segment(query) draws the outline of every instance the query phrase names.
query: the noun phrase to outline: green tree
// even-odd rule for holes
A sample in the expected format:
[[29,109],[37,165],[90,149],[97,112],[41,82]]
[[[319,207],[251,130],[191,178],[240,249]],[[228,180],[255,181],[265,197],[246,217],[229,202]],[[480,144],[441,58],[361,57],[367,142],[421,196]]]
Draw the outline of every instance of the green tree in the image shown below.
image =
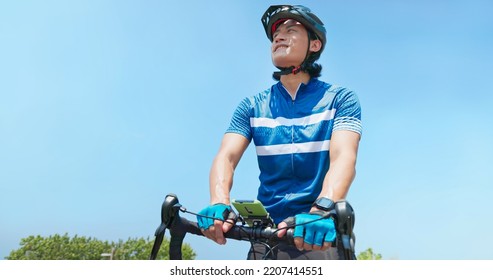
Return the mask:
[[[147,238],[130,238],[126,241],[111,242],[99,240],[95,238],[79,236],[70,237],[67,233],[63,235],[55,234],[48,237],[43,237],[39,235],[22,238],[20,244],[20,248],[12,251],[6,259],[13,260],[96,260],[105,259],[100,254],[112,254],[112,259],[119,260],[144,260],[149,258],[154,241]],[[169,240],[165,237],[161,246],[157,259],[169,259]],[[196,254],[188,244],[184,244],[182,248],[183,254],[183,259],[190,260],[195,258]]]
[[368,249],[359,253],[357,257],[358,260],[381,260],[382,258],[381,254],[377,254],[373,252],[372,248],[368,248]]

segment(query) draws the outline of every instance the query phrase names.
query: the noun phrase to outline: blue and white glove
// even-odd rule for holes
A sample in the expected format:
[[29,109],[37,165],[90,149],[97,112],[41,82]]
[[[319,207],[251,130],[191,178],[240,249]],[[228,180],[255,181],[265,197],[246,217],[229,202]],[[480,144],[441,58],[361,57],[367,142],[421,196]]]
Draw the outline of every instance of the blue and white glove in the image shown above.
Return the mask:
[[305,213],[303,214],[299,214],[295,216],[295,222],[296,224],[293,236],[295,237],[300,237],[304,239],[304,243],[317,246],[323,246],[323,242],[333,242],[336,237],[336,232],[334,220],[330,217],[321,219],[322,215],[315,213]]
[[227,219],[231,219],[235,220],[236,216],[232,210],[231,206],[224,204],[217,204],[211,205],[198,212],[202,216],[197,216],[198,225],[200,229],[208,230],[214,223],[214,218],[224,221]]

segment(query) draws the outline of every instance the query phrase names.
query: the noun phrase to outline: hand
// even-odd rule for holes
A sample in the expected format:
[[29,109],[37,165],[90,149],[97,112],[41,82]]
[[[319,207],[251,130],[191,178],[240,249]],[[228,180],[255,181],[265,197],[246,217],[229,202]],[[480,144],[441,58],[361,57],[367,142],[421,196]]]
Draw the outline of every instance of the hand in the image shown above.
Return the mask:
[[[329,248],[336,237],[336,231],[334,221],[331,217],[324,218],[320,213],[310,213],[308,214],[299,214],[295,216],[294,242],[296,247],[300,250],[325,250]],[[284,221],[278,225],[278,228],[284,228],[289,225]],[[278,236],[281,237],[286,233],[286,229],[279,230]]]
[[[228,231],[232,228],[236,221],[236,214],[232,211],[231,206],[223,204],[215,204],[207,207],[200,211],[198,214],[206,217],[197,216],[198,225],[204,235],[217,243],[222,245],[226,243],[226,239],[224,237],[224,233]],[[223,222],[226,220],[227,218],[227,222]]]

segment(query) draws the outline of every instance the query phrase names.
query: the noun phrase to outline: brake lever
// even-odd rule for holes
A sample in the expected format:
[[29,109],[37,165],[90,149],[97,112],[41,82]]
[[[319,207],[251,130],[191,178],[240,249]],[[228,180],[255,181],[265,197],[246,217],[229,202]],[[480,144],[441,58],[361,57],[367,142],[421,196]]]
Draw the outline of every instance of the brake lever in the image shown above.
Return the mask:
[[337,222],[337,232],[341,235],[341,239],[344,248],[347,254],[348,254],[347,259],[349,259],[350,252],[354,254],[354,235],[353,230],[355,222],[355,216],[354,211],[351,205],[345,200],[341,200],[336,202],[335,207]]
[[181,206],[177,197],[175,194],[168,194],[165,199],[162,205],[161,214],[161,223],[158,227],[155,233],[155,241],[152,249],[150,259],[154,261],[157,257],[158,252],[164,238],[165,233],[167,228],[173,223],[174,219],[178,214],[177,214]]

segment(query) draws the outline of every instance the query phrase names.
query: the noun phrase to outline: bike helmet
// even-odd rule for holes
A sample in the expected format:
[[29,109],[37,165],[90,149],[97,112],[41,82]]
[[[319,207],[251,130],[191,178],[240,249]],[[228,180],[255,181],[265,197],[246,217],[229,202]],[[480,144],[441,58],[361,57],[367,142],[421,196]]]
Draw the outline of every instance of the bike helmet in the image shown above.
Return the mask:
[[268,8],[262,17],[261,20],[268,38],[272,43],[273,39],[273,34],[279,25],[287,19],[292,19],[297,21],[303,25],[307,29],[309,38],[310,40],[319,39],[322,43],[321,49],[317,52],[311,53],[307,49],[307,54],[301,65],[284,68],[275,66],[282,71],[274,72],[273,78],[279,81],[280,75],[295,74],[303,70],[303,71],[307,70],[311,67],[315,66],[319,68],[318,73],[320,73],[321,67],[320,65],[316,65],[315,62],[320,56],[326,44],[326,30],[321,20],[306,7],[301,5],[273,5]]
[[269,7],[263,15],[261,20],[265,30],[266,34],[270,41],[273,41],[272,35],[277,28],[279,24],[288,19],[293,19],[301,23],[307,30],[312,32],[322,43],[322,47],[320,51],[321,53],[326,43],[326,30],[321,20],[306,7],[301,5],[275,5]]

